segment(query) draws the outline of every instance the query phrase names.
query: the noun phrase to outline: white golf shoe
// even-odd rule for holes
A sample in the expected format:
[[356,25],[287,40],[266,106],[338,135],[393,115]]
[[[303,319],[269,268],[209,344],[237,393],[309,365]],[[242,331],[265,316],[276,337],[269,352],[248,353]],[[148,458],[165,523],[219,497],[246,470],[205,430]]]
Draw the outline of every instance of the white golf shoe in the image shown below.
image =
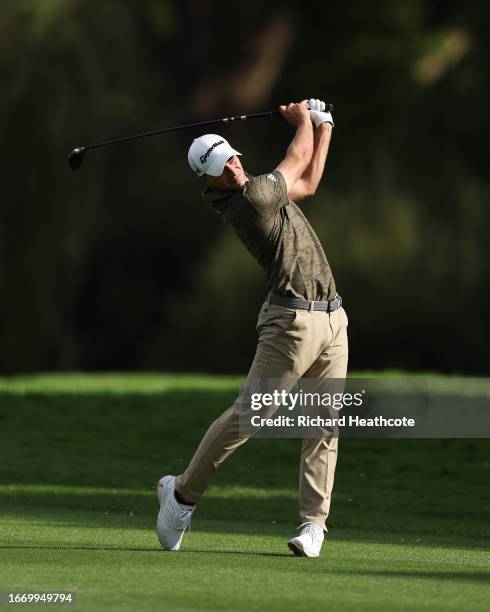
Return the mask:
[[170,475],[161,478],[157,486],[157,492],[160,504],[156,527],[157,534],[162,547],[166,550],[173,551],[179,550],[183,536],[185,531],[190,525],[191,518],[196,506],[180,504],[175,498],[175,477]]
[[288,546],[295,556],[317,557],[320,555],[322,544],[324,540],[324,531],[322,527],[309,522],[300,525],[298,529],[302,528],[301,533],[296,537],[288,541]]

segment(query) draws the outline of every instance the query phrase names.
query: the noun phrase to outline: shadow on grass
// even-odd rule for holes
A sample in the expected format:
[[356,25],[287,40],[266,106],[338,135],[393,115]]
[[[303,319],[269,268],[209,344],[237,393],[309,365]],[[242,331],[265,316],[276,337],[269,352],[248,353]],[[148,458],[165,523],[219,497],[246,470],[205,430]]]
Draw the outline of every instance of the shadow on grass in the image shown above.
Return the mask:
[[[100,530],[107,532],[107,540],[113,537],[110,532],[118,531],[133,533],[132,538],[139,538],[138,531],[155,533],[155,522],[158,508],[156,505],[149,514],[132,517],[116,513],[107,515],[101,512],[85,511],[72,511],[60,509],[11,507],[9,510],[3,509],[0,518],[0,533],[4,523],[9,523],[17,528],[21,527],[18,538],[19,545],[0,546],[0,548],[72,548],[62,544],[64,536],[62,530],[83,530],[82,540],[89,545],[92,540],[100,540]],[[397,533],[381,527],[377,529],[355,529],[331,528],[327,538],[327,544],[391,545],[399,547],[401,556],[414,547],[427,550],[441,548],[464,551],[473,550],[489,551],[489,542],[483,535],[477,538],[467,538],[459,536],[429,534],[422,537],[420,531],[405,529],[402,537]],[[244,521],[231,516],[226,519],[214,519],[201,515],[193,519],[193,532],[205,534],[248,536],[252,539],[261,536],[280,537],[286,540],[295,535],[297,524],[289,517],[288,521],[269,523],[253,520]],[[58,531],[51,537],[52,541],[60,540],[60,546],[33,546],[23,543],[31,522],[36,529],[50,528]],[[72,547],[83,550],[144,550],[153,551],[153,548],[141,548],[106,546],[88,546],[83,545]],[[184,552],[221,552],[217,550],[194,550]],[[91,535],[93,530],[99,530],[99,533]],[[7,525],[7,533],[12,531]],[[160,550],[156,542],[156,551]]]
[[237,550],[196,549],[188,550],[181,550],[177,553],[173,551],[165,551],[155,546],[154,548],[144,547],[109,547],[67,546],[33,545],[20,545],[16,546],[0,545],[0,550],[9,550],[13,551],[24,550],[46,550],[61,551],[66,550],[96,552],[148,552],[153,554],[166,555],[188,555],[199,554],[222,555],[240,555],[253,556],[276,557],[294,557],[291,552],[280,553]]
[[[78,512],[89,513],[82,520],[94,526],[114,527],[127,526],[131,523],[153,520],[158,510],[158,503],[156,494],[141,496],[98,495],[94,494],[82,495],[55,495],[55,496],[20,493],[10,496],[0,493],[0,505],[3,513],[15,513],[34,518],[45,515],[48,517],[56,515],[50,511],[60,511],[59,519],[63,523],[65,519],[61,515],[68,517],[71,510],[70,524]],[[282,496],[271,492],[270,499],[240,494],[238,498],[228,497],[224,499],[210,495],[202,499],[196,512],[198,520],[202,518],[220,521],[230,521],[268,524],[277,523],[290,524],[294,527],[299,519],[298,512],[298,504],[295,492],[288,496]],[[111,519],[115,519],[113,525],[109,524]]]
[[[12,551],[27,550],[41,551],[45,550],[52,551],[77,551],[111,553],[117,552],[126,553],[149,553],[153,555],[190,556],[204,554],[218,556],[241,555],[249,557],[284,558],[295,559],[295,563],[305,563],[302,568],[309,573],[318,573],[337,576],[351,576],[355,578],[363,577],[397,579],[432,580],[467,582],[478,584],[482,583],[488,584],[490,580],[490,572],[432,571],[428,572],[424,571],[387,570],[377,571],[360,570],[358,571],[315,567],[316,561],[296,557],[290,552],[279,553],[274,552],[235,550],[220,550],[204,548],[195,548],[191,550],[182,550],[177,553],[168,551],[164,551],[157,547],[138,547],[72,546],[28,545],[10,546],[0,545],[0,550]],[[328,556],[325,552],[324,558]]]

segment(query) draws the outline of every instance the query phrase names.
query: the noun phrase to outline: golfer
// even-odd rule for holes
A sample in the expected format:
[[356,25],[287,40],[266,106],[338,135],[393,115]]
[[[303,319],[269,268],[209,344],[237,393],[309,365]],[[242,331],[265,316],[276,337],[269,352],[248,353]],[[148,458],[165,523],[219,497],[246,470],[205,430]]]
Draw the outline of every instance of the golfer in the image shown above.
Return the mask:
[[[311,226],[295,202],[315,194],[323,173],[334,123],[330,112],[324,112],[325,103],[317,99],[278,107],[282,116],[296,130],[284,158],[274,171],[256,177],[244,172],[239,154],[222,136],[207,134],[194,140],[188,152],[188,161],[193,171],[206,186],[203,196],[215,211],[231,224],[238,237],[266,273],[268,294],[258,317],[258,347],[246,381],[271,380],[287,382],[302,379],[345,379],[348,359],[347,318],[328,262],[320,242]],[[162,547],[167,550],[178,550],[197,503],[210,483],[218,467],[242,444],[250,437],[240,430],[240,419],[252,411],[244,393],[209,427],[186,470],[178,476],[167,475],[160,479],[157,488],[160,506],[157,522],[157,533]],[[329,511],[337,457],[338,437],[331,435],[323,437],[303,437],[299,473],[299,494],[300,534],[287,542],[289,547],[298,556],[316,557],[320,554]]]

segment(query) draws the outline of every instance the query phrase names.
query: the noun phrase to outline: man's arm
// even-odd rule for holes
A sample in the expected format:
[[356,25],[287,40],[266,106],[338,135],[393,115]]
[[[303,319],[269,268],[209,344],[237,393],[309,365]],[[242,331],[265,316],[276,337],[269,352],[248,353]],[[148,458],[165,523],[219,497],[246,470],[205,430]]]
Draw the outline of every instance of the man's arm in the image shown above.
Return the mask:
[[290,104],[287,106],[280,106],[279,109],[283,117],[292,125],[296,127],[296,133],[288,148],[285,159],[279,165],[276,169],[282,174],[285,180],[289,197],[291,197],[290,193],[298,179],[302,176],[312,159],[313,151],[313,128],[309,112],[306,105],[306,100],[296,104]]
[[332,132],[332,126],[328,121],[315,128],[314,137],[313,153],[310,161],[302,174],[296,181],[290,191],[288,188],[288,195],[293,201],[298,201],[315,194],[324,171],[325,163],[329,148]]

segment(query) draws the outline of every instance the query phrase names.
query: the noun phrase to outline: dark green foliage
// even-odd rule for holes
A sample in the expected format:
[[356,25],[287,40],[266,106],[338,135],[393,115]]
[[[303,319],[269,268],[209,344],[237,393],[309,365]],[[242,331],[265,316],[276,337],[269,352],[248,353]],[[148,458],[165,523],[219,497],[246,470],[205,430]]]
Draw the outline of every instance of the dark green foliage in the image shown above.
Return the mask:
[[[389,367],[482,373],[489,371],[488,331],[488,185],[487,154],[489,88],[488,4],[394,0],[372,3],[357,0],[329,5],[324,16],[295,2],[244,3],[155,0],[92,2],[5,0],[0,25],[0,72],[4,86],[0,102],[1,147],[0,276],[0,370],[4,372],[56,369],[155,368],[243,372],[247,369],[254,351],[254,321],[264,293],[263,276],[235,238],[199,198],[200,184],[191,176],[186,159],[187,145],[198,133],[179,133],[90,152],[76,174],[70,170],[65,158],[74,146],[184,122],[270,108],[298,97],[323,96],[336,104],[336,127],[325,179],[315,199],[303,207],[322,239],[350,317],[353,367]],[[222,131],[243,154],[244,166],[253,173],[271,171],[280,160],[293,132],[278,119],[230,126]]]

